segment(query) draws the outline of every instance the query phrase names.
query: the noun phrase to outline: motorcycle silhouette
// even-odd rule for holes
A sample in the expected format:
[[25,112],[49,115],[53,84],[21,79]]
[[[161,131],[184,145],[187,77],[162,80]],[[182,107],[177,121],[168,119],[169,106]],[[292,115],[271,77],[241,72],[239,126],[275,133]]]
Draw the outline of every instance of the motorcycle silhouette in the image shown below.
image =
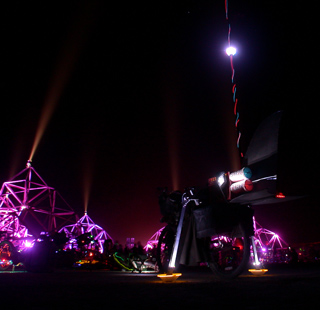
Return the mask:
[[163,216],[162,221],[168,223],[162,231],[158,241],[157,252],[157,263],[161,273],[172,274],[174,270],[178,269],[180,265],[192,266],[196,266],[200,263],[205,263],[219,278],[228,279],[234,278],[241,274],[248,265],[250,257],[250,244],[254,234],[253,221],[253,211],[250,206],[229,202],[221,198],[213,188],[208,187],[202,190],[197,190],[194,188],[187,188],[183,193],[176,191],[168,193],[167,189],[163,189],[159,197],[160,210]]

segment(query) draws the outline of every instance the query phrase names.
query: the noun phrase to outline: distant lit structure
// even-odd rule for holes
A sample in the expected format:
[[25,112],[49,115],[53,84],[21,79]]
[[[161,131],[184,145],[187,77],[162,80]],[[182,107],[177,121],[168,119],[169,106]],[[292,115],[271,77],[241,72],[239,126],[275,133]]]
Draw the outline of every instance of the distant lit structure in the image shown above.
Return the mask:
[[108,239],[113,240],[109,234],[100,226],[94,223],[92,219],[88,215],[86,211],[84,216],[79,219],[76,223],[62,227],[58,232],[64,232],[69,240],[69,245],[71,248],[76,246],[76,238],[81,235],[89,233],[92,237],[93,245],[94,247],[98,243],[100,253],[103,253],[103,246],[104,242]]
[[135,238],[133,237],[129,238],[131,237],[127,238],[126,239],[126,246],[128,249],[132,249],[134,247],[135,243]]
[[62,226],[77,220],[77,216],[73,210],[53,187],[48,186],[46,183],[31,165],[30,159],[27,163],[26,168],[16,175],[9,181],[3,183],[0,192],[0,230],[2,233],[2,239],[11,240],[15,246],[22,247],[26,246],[27,239],[31,240],[36,238],[42,234],[51,234],[58,231]]
[[263,262],[276,262],[275,257],[277,251],[286,249],[289,245],[277,234],[267,229],[262,227],[254,218],[254,229],[255,233],[254,238],[258,253],[259,260]]
[[155,234],[154,233],[148,241],[145,247],[144,248],[145,251],[148,251],[156,247],[157,247],[158,241],[162,231],[165,227],[162,227],[162,228],[158,230]]

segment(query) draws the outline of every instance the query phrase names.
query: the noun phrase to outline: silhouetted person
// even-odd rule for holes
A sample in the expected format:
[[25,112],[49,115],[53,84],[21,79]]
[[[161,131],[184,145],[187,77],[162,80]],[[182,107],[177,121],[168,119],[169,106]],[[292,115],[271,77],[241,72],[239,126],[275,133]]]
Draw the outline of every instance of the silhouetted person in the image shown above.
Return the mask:
[[291,257],[290,262],[291,264],[295,264],[298,263],[298,254],[294,248],[290,248],[290,255]]

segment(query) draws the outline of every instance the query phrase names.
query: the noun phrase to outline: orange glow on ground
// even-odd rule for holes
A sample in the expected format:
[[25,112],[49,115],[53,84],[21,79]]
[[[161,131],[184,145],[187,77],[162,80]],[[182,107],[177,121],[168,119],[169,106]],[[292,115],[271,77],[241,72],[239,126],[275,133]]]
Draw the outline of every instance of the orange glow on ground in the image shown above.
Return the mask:
[[164,282],[174,282],[183,274],[179,273],[175,273],[171,274],[158,274],[157,277],[158,277]]
[[248,271],[254,275],[264,275],[267,271],[268,273],[268,269],[249,269]]

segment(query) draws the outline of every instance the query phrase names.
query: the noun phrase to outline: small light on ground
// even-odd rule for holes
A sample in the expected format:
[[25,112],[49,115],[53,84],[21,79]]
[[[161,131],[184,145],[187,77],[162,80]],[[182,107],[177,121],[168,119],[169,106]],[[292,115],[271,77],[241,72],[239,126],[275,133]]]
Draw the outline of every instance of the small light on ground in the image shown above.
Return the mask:
[[254,275],[264,275],[267,271],[268,273],[268,269],[249,269],[248,271]]
[[158,274],[157,277],[158,277],[164,282],[173,282],[177,280],[177,278],[181,276],[183,274],[179,273],[174,273],[172,274]]

